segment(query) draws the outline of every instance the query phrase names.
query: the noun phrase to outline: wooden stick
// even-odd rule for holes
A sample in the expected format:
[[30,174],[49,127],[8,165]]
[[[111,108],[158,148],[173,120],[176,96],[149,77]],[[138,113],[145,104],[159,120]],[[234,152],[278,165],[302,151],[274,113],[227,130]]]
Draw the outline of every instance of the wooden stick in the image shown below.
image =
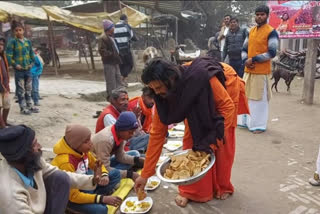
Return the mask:
[[93,53],[91,45],[89,38],[89,32],[86,32],[86,37],[87,41],[90,54],[92,68],[95,72],[95,65],[94,60]]
[[55,71],[56,76],[58,76],[58,72],[56,60],[54,50],[53,40],[52,27],[49,15],[47,13],[48,27],[49,41],[51,48],[51,52],[53,63],[53,64]]

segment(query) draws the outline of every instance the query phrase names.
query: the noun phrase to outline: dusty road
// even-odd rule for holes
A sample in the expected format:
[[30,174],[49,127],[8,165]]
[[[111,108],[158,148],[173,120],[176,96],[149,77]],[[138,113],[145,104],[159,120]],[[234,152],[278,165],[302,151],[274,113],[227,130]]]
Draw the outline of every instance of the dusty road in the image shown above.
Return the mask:
[[[316,90],[315,105],[309,106],[300,103],[303,79],[295,79],[291,86],[291,93],[285,93],[284,82],[279,83],[279,93],[274,93],[270,105],[269,123],[267,132],[256,136],[243,129],[237,129],[236,159],[234,164],[232,180],[236,190],[232,197],[224,201],[214,200],[208,203],[200,204],[191,202],[183,209],[176,206],[174,200],[177,191],[176,187],[162,183],[158,189],[149,193],[155,203],[150,213],[159,214],[167,213],[171,214],[206,213],[243,214],[247,213],[254,214],[307,214],[320,213],[320,188],[312,187],[307,183],[308,178],[313,175],[320,139],[320,80],[317,81]],[[41,102],[40,113],[29,116],[20,115],[18,105],[13,103],[9,118],[10,122],[17,124],[23,123],[31,126],[36,130],[38,139],[45,149],[44,155],[47,159],[53,156],[50,150],[59,138],[63,136],[66,123],[80,123],[87,126],[94,132],[96,119],[92,118],[95,111],[100,110],[105,106],[107,102],[89,102],[78,97],[77,93],[87,93],[89,88],[96,90],[103,90],[105,85],[94,81],[85,83],[71,79],[58,79],[45,77],[40,80],[40,92],[44,98]],[[72,91],[72,93],[59,96],[52,85],[52,79],[61,91]],[[139,90],[129,92],[130,97],[141,94]]]

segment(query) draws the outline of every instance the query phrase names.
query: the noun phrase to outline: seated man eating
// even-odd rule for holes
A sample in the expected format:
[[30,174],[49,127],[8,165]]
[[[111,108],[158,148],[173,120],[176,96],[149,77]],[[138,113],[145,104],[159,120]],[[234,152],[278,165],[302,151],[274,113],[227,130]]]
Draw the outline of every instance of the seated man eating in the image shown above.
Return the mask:
[[138,123],[135,114],[131,112],[126,111],[121,113],[115,124],[104,128],[104,129],[97,133],[92,137],[92,141],[94,145],[93,150],[99,160],[101,160],[107,170],[111,171],[112,169],[116,169],[120,170],[121,176],[123,178],[130,178],[134,180],[139,176],[138,174],[132,170],[133,165],[138,168],[143,168],[144,158],[141,158],[139,152],[135,150],[133,150],[126,152],[123,150],[127,140],[131,138],[133,134],[138,127]]

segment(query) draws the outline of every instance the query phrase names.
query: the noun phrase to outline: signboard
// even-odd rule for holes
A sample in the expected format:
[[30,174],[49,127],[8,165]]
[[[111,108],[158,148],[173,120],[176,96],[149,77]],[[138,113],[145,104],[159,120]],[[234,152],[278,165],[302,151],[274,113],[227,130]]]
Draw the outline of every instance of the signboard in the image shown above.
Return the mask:
[[320,2],[316,1],[269,1],[268,6],[270,7],[270,11],[269,24],[277,30],[281,38],[320,38]]

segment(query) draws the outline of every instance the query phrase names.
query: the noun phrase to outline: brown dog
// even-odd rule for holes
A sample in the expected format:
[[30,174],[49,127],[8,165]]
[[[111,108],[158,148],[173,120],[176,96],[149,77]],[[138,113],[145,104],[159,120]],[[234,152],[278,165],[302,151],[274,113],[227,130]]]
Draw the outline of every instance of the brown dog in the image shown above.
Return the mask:
[[296,72],[290,72],[283,69],[278,68],[273,72],[271,80],[272,79],[274,79],[276,81],[272,84],[271,89],[274,87],[275,87],[277,93],[278,92],[277,85],[280,79],[282,78],[284,79],[287,86],[287,91],[291,90],[290,89],[290,85],[292,81],[297,74]]

